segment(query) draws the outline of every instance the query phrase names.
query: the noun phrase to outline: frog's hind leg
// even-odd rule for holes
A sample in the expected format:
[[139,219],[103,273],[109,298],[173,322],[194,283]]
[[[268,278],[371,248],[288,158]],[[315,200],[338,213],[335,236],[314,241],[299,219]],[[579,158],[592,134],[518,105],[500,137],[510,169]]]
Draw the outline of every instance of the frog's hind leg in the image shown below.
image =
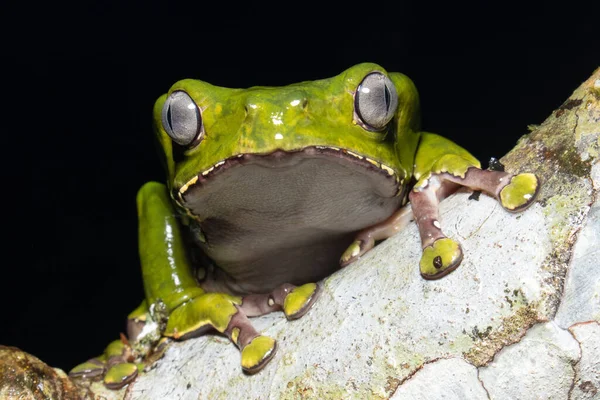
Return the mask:
[[253,294],[244,296],[242,300],[241,309],[249,316],[257,316],[276,311],[283,311],[288,320],[298,319],[307,313],[320,295],[321,290],[318,284],[314,283],[309,283],[299,286],[287,283],[281,285],[269,293],[263,294]]
[[104,384],[110,389],[118,389],[131,382],[137,377],[139,371],[143,369],[144,365],[134,363],[134,357],[131,348],[124,337],[120,339],[115,340],[109,344],[101,355],[76,366],[69,372],[69,376],[76,379],[80,378],[92,380],[96,380],[103,379]]
[[414,220],[411,205],[408,204],[398,210],[388,218],[382,222],[362,230],[357,234],[353,242],[342,255],[340,259],[340,266],[344,267],[355,261],[375,246],[376,241],[386,239],[397,233]]
[[111,342],[100,356],[95,357],[75,367],[69,372],[69,376],[76,379],[102,380],[106,387],[110,389],[118,389],[133,381],[142,370],[153,360],[160,358],[166,349],[167,341],[165,337],[155,342],[144,340],[142,345],[138,340],[146,324],[151,317],[148,311],[147,303],[145,299],[134,311],[129,314],[127,322],[127,338],[122,333],[120,338]]

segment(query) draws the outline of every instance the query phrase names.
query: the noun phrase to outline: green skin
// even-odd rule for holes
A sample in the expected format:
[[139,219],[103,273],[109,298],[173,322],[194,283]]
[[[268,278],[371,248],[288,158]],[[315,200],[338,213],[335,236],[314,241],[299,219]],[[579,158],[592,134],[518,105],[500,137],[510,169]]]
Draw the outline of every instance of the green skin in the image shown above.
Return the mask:
[[[351,152],[373,164],[379,171],[394,177],[397,187],[397,212],[389,213],[354,232],[356,239],[340,257],[342,267],[354,261],[374,246],[374,242],[392,235],[412,218],[419,224],[424,253],[420,267],[424,279],[436,279],[455,269],[463,258],[459,243],[444,236],[437,221],[437,202],[461,185],[484,191],[496,197],[507,211],[519,211],[531,204],[538,190],[538,181],[533,174],[521,174],[513,181],[513,175],[496,171],[481,171],[479,162],[465,150],[447,139],[420,130],[418,93],[411,80],[401,73],[388,73],[377,64],[365,63],[355,66],[332,78],[275,88],[232,89],[214,86],[198,80],[185,79],[174,84],[168,93],[158,99],[154,108],[155,131],[163,153],[168,177],[167,186],[150,181],[138,193],[139,245],[146,299],[142,305],[130,315],[130,320],[142,323],[153,316],[145,305],[160,305],[168,317],[163,336],[182,340],[212,328],[225,334],[242,350],[242,369],[250,374],[259,371],[273,356],[276,349],[275,341],[254,331],[246,317],[281,310],[290,320],[302,316],[312,305],[319,292],[319,286],[309,281],[276,289],[280,282],[266,285],[264,290],[222,289],[215,282],[199,283],[189,251],[188,226],[196,225],[202,229],[191,229],[193,241],[208,251],[211,240],[202,233],[205,217],[202,209],[189,207],[186,200],[203,175],[210,175],[215,165],[242,155],[270,154],[276,151],[295,152],[316,146]],[[389,77],[397,92],[398,106],[387,130],[376,131],[365,126],[355,109],[355,94],[364,77],[376,70]],[[176,91],[185,91],[200,109],[202,124],[202,136],[184,149],[183,159],[176,159],[173,141],[163,126],[161,115],[167,96]],[[132,363],[103,375],[108,386],[117,387],[116,382],[129,382],[132,374],[137,372]],[[71,372],[78,376],[97,376],[96,362],[82,364]],[[132,356],[119,360],[113,357],[112,366],[133,361]],[[408,199],[413,208],[401,207]],[[221,254],[213,253],[210,258],[218,260]],[[409,191],[408,183],[417,182]]]

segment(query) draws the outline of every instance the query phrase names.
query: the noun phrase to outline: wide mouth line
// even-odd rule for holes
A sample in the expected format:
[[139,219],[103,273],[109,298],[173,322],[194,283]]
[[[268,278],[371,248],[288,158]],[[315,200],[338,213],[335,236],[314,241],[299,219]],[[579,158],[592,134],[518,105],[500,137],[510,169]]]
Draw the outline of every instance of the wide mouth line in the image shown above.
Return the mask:
[[234,166],[241,165],[250,162],[263,159],[282,159],[296,154],[301,153],[311,156],[332,156],[348,160],[364,167],[384,174],[389,178],[393,178],[398,186],[401,184],[401,179],[396,171],[389,166],[367,157],[356,153],[347,149],[331,146],[322,146],[316,145],[297,150],[286,150],[278,149],[269,153],[248,153],[235,155],[220,161],[190,179],[178,189],[178,195],[183,203],[183,196],[190,188],[207,182],[215,175]]

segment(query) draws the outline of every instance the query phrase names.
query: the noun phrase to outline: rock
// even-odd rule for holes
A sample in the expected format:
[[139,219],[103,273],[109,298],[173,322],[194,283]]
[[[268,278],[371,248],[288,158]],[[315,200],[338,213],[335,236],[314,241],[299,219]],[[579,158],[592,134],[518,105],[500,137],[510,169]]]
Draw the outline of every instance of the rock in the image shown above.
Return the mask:
[[81,388],[75,385],[62,370],[50,367],[37,358],[15,347],[4,346],[0,345],[0,398],[6,400],[26,400],[49,399],[71,400],[92,399],[92,393],[85,388]]
[[532,399],[536,398],[553,399],[566,399],[576,375],[572,365],[581,357],[579,344],[568,331],[560,328],[553,322],[533,326],[519,343],[506,347],[500,351],[489,365],[480,369],[479,376],[484,386],[492,398],[505,399]]
[[479,380],[477,368],[463,360],[459,358],[453,358],[451,359],[441,359],[425,365],[399,387],[391,398],[392,400],[410,399],[414,400],[449,399],[489,400],[489,396]]
[[[598,268],[598,260],[600,245],[600,202],[595,202],[591,207],[588,213],[586,222],[578,236],[578,241],[574,250],[572,263],[568,274],[562,301],[556,316],[556,321],[564,330],[578,321],[600,320],[600,268]],[[591,175],[596,193],[600,193],[600,162],[593,166]]]
[[598,387],[598,361],[599,282],[596,264],[599,231],[600,73],[598,69],[566,102],[501,160],[510,172],[532,171],[542,179],[542,188],[537,202],[523,213],[511,214],[483,194],[478,201],[469,199],[469,193],[460,192],[441,203],[441,221],[447,234],[461,241],[465,255],[461,266],[455,272],[437,281],[424,281],[417,270],[421,251],[416,225],[410,226],[384,242],[355,263],[324,280],[322,296],[308,315],[290,323],[279,313],[253,319],[256,329],[279,340],[279,352],[265,369],[252,377],[241,373],[239,351],[224,337],[211,335],[172,344],[153,368],[127,387],[127,399],[267,398],[278,399],[306,398],[325,399],[356,398],[425,398],[432,393],[446,394],[448,398],[482,398],[488,394],[493,398],[596,398]]
[[584,400],[591,399],[600,399],[600,325],[597,321],[574,324],[569,330],[580,344],[581,352],[581,357],[575,367],[576,378],[572,387],[571,398]]

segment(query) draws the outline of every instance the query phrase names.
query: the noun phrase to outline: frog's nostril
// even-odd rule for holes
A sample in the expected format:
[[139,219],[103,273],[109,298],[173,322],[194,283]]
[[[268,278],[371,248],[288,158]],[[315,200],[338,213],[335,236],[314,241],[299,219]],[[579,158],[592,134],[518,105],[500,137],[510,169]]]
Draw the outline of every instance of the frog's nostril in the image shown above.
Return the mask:
[[305,97],[302,101],[302,107],[303,109],[307,109],[308,105],[308,99],[306,98]]

